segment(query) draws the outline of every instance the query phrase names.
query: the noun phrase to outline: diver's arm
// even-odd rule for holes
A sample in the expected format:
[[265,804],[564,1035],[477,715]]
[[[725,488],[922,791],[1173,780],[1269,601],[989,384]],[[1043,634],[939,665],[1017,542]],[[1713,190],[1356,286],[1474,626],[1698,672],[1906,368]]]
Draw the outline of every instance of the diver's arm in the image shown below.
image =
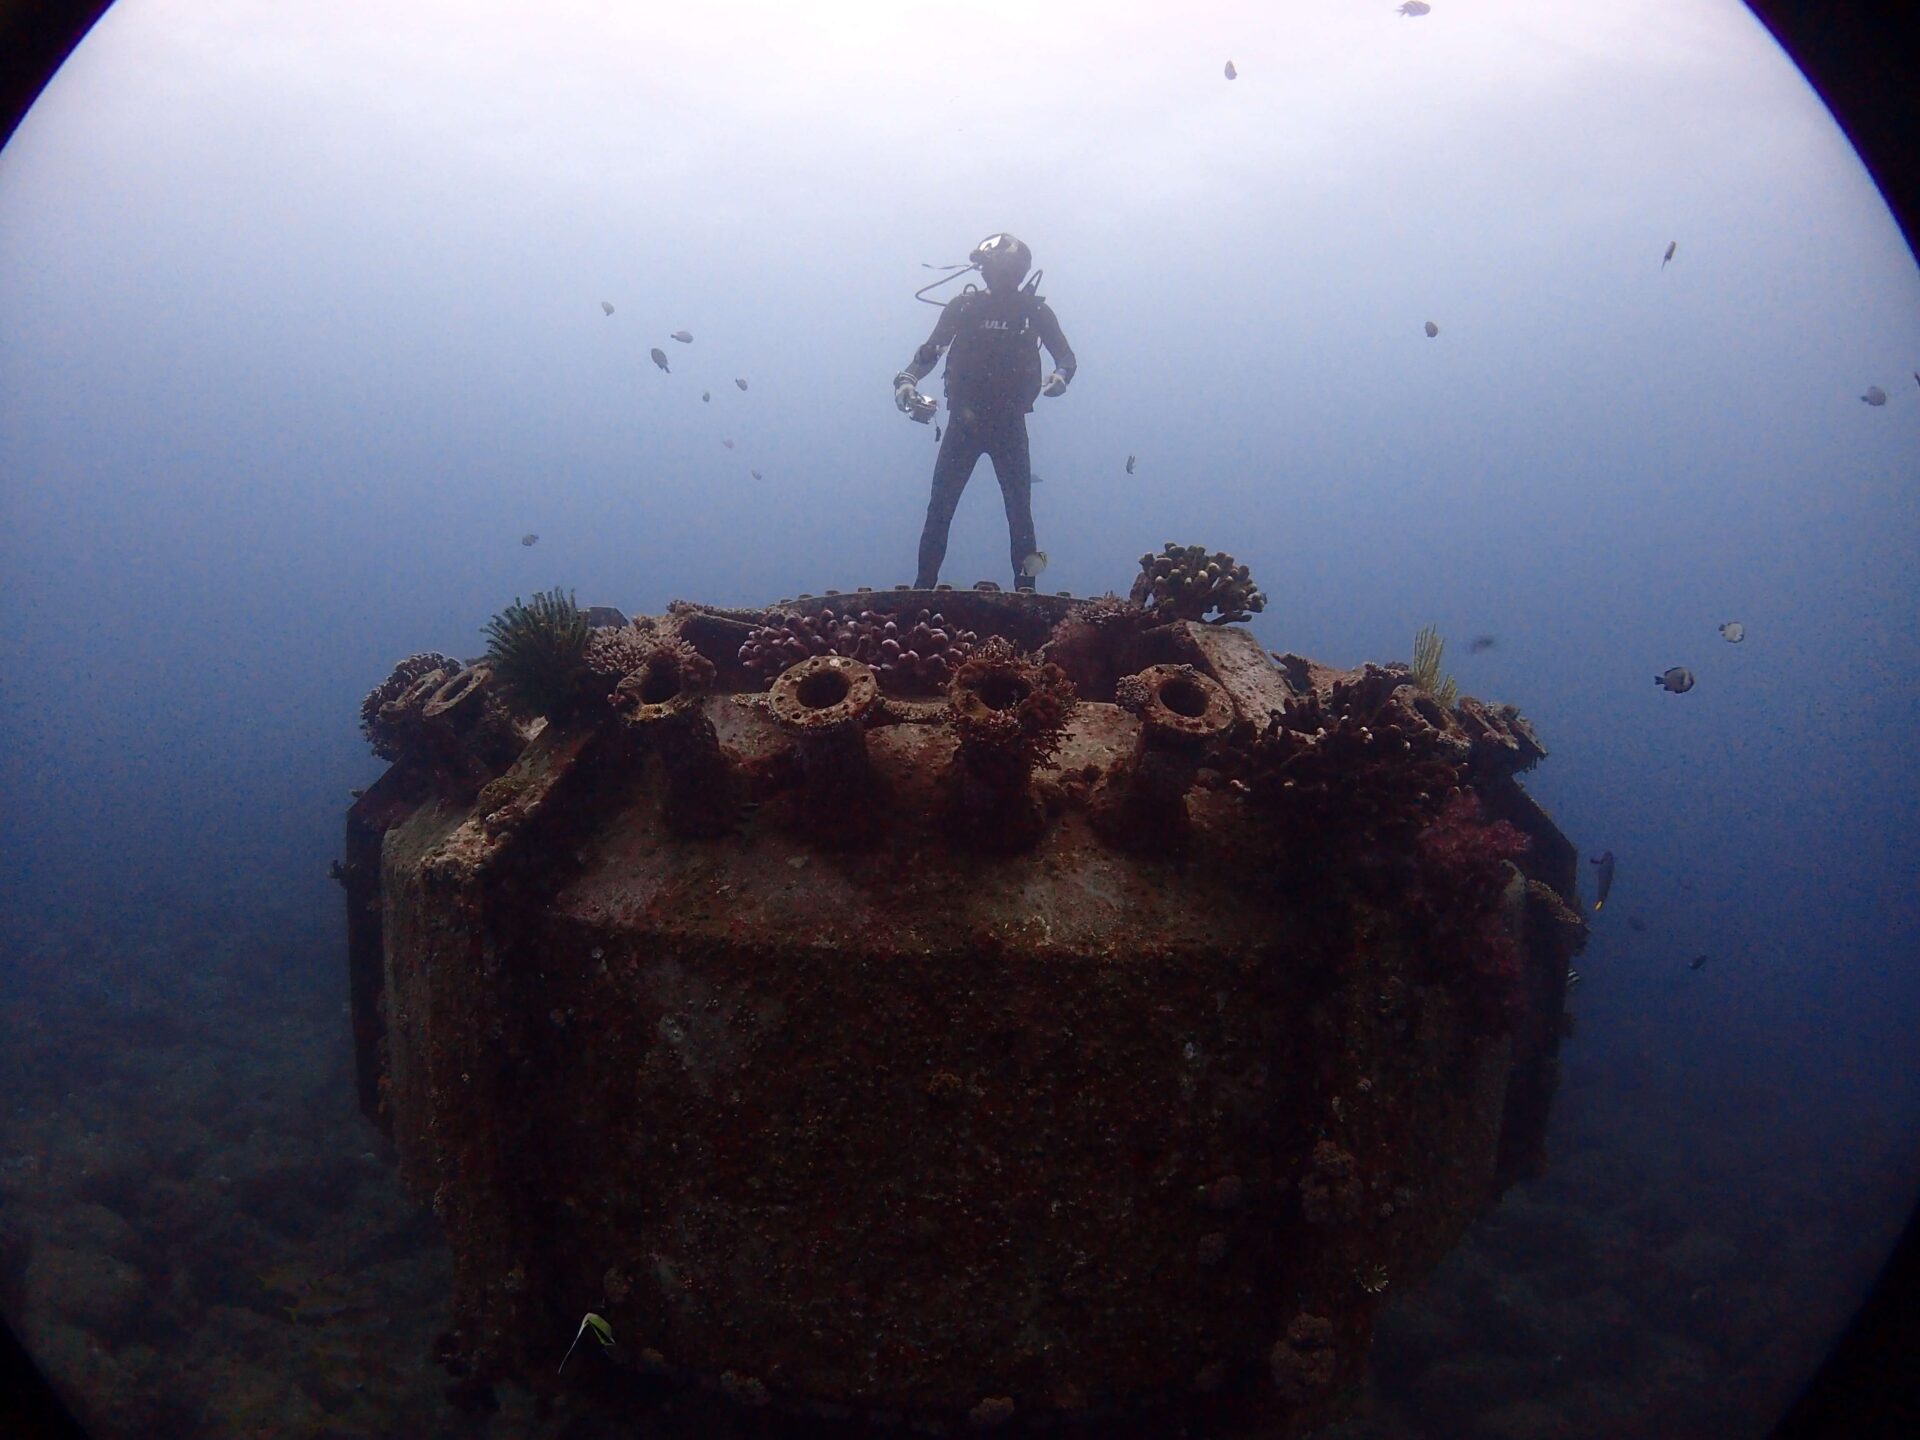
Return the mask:
[[956,297],[944,307],[929,338],[917,349],[909,363],[893,378],[896,388],[903,383],[909,383],[916,387],[938,364],[942,353],[952,342],[958,331],[960,307],[965,296]]
[[1059,380],[1058,389],[1049,389],[1047,393],[1056,395],[1062,392],[1073,378],[1077,368],[1076,358],[1063,333],[1056,317],[1049,306],[1041,302],[1036,316],[1038,335],[1054,362],[1054,374]]

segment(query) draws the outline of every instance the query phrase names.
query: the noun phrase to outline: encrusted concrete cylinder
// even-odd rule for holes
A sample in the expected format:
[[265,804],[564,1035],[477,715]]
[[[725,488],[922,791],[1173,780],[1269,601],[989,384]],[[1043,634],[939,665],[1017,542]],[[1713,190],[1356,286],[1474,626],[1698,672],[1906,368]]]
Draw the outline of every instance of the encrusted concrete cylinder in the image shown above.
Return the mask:
[[769,711],[782,732],[793,740],[804,781],[796,818],[802,827],[823,841],[849,843],[875,832],[884,790],[866,752],[865,726],[876,713],[880,698],[879,680],[872,668],[858,659],[822,654],[789,667],[774,680],[768,694]]
[[997,637],[983,645],[959,668],[949,689],[949,721],[957,742],[949,783],[955,818],[963,833],[984,849],[1013,850],[1032,844],[1045,827],[1045,808],[1030,784],[1034,766],[1052,757],[1075,704],[1073,687],[1058,667],[1022,659],[1004,639]]
[[1209,746],[1223,740],[1237,723],[1234,705],[1223,687],[1188,664],[1160,664],[1121,679],[1116,686],[1116,703],[1141,718],[1140,740],[1130,764],[1109,777],[1095,808],[1097,822],[1114,842],[1147,851],[1174,849],[1184,842],[1190,830],[1186,798]]
[[664,781],[662,813],[670,829],[679,835],[702,839],[726,833],[737,815],[739,782],[703,706],[715,673],[712,664],[683,642],[665,641],[650,647],[640,665],[614,688],[614,708],[623,712],[629,727],[658,758]]

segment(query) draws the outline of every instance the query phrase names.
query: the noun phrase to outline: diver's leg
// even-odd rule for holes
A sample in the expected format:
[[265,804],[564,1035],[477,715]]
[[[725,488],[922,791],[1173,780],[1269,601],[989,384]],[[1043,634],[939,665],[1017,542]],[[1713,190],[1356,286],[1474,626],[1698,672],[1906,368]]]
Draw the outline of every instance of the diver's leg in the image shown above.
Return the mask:
[[1038,549],[1031,505],[1031,476],[1029,443],[1024,414],[1013,414],[996,425],[988,449],[1002,493],[1009,529],[1011,557],[1015,589],[1035,589],[1035,579],[1022,573],[1023,562]]
[[936,584],[947,546],[950,526],[962,494],[983,447],[974,428],[950,423],[940,446],[933,475],[931,494],[919,547],[916,589],[931,589]]

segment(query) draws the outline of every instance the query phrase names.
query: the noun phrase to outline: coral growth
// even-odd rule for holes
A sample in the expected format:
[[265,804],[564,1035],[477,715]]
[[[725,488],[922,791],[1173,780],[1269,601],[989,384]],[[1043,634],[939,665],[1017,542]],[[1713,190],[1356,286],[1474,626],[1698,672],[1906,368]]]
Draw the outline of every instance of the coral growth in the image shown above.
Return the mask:
[[1444,973],[1465,979],[1472,1002],[1484,1020],[1497,1023],[1511,1018],[1523,1004],[1521,950],[1508,923],[1503,900],[1515,875],[1509,863],[1525,853],[1530,841],[1507,821],[1486,822],[1477,796],[1470,789],[1453,792],[1439,814],[1417,837],[1418,881],[1412,905],[1421,918],[1430,958]]
[[826,607],[816,614],[781,609],[769,612],[741,646],[738,656],[745,667],[769,680],[788,667],[811,656],[831,654],[860,660],[870,667],[888,693],[935,693],[944,687],[977,644],[977,634],[948,626],[943,614],[922,608],[912,616],[870,609],[847,615]]
[[1404,854],[1458,784],[1469,747],[1434,700],[1411,687],[1405,668],[1368,666],[1322,691],[1312,691],[1275,714],[1248,757],[1246,779],[1260,808],[1273,819],[1297,869],[1314,874],[1335,873],[1360,881],[1379,871],[1391,856]]
[[571,594],[557,590],[535,593],[530,604],[517,600],[487,624],[488,657],[494,671],[515,706],[529,715],[565,716],[584,699],[590,674],[585,656],[590,632],[585,613],[575,604]]
[[885,810],[880,801],[881,783],[867,755],[864,728],[879,706],[880,687],[873,669],[861,661],[836,655],[814,656],[784,670],[774,681],[769,694],[769,709],[777,725],[795,744],[803,790],[789,814],[820,843],[851,844],[872,837]]
[[[423,652],[408,657],[397,664],[386,680],[366,695],[361,708],[361,729],[376,757],[396,762],[419,738],[425,706],[441,682],[463,670],[462,662],[436,652]],[[435,676],[440,677],[433,686],[420,683]]]
[[1458,687],[1452,676],[1443,674],[1440,668],[1445,645],[1434,626],[1426,626],[1416,633],[1411,671],[1413,682],[1434,696],[1441,705],[1451,708],[1458,698]]
[[587,669],[595,675],[616,680],[640,668],[657,637],[651,622],[593,628],[586,645],[584,655]]
[[621,680],[610,698],[615,710],[622,713],[628,725],[658,756],[665,780],[661,814],[670,828],[683,836],[710,837],[730,829],[736,816],[739,784],[734,768],[720,744],[703,702],[715,679],[715,666],[684,641],[658,638],[646,646],[636,667]]
[[1237,563],[1227,552],[1207,553],[1202,546],[1180,546],[1168,541],[1159,555],[1147,554],[1141,557],[1142,574],[1135,582],[1131,597],[1140,604],[1150,602],[1156,619],[1193,620],[1212,624],[1239,623],[1265,608],[1266,595],[1253,585],[1248,567]]
[[1116,703],[1141,718],[1138,746],[1127,763],[1112,770],[1094,805],[1094,821],[1114,843],[1150,852],[1177,849],[1189,833],[1186,797],[1208,748],[1228,734],[1237,719],[1231,699],[1219,684],[1190,665],[1161,664],[1121,679],[1116,685]]
[[1337,1353],[1334,1347],[1334,1327],[1329,1319],[1302,1312],[1293,1318],[1284,1337],[1275,1343],[1269,1354],[1270,1372],[1277,1391],[1285,1401],[1297,1405],[1306,1403],[1332,1386],[1337,1374]]
[[1154,622],[1153,613],[1136,603],[1110,595],[1079,604],[1055,626],[1042,653],[1046,660],[1061,667],[1083,698],[1098,700],[1111,698],[1119,678],[1130,670],[1124,658],[1131,640]]
[[958,742],[953,778],[961,825],[975,841],[1013,848],[1035,839],[1045,819],[1028,783],[1033,768],[1050,760],[1061,742],[1076,699],[1073,686],[1058,666],[1021,659],[1006,638],[994,636],[982,644],[956,674],[949,690],[949,718]]

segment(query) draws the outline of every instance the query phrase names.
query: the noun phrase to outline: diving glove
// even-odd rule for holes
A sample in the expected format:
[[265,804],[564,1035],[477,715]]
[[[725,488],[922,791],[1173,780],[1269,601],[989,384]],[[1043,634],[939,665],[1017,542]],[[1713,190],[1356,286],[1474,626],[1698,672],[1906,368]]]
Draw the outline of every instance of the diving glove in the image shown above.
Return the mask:
[[1051,397],[1056,397],[1064,393],[1068,384],[1068,380],[1057,368],[1047,378],[1042,388],[1042,394]]

